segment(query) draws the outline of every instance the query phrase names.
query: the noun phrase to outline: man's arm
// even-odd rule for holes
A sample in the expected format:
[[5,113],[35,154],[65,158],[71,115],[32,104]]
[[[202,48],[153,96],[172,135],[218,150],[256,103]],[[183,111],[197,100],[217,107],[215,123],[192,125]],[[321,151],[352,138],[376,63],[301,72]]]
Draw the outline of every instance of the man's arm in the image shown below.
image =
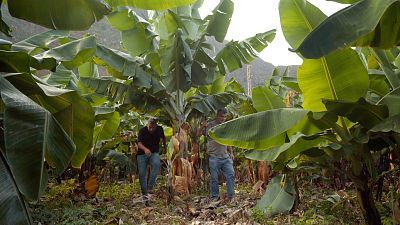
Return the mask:
[[144,151],[147,156],[150,156],[151,154],[151,150],[149,149],[145,146],[144,145],[142,142],[138,142],[138,148]]
[[227,150],[230,155],[232,159],[233,160],[234,160],[234,156],[232,146],[227,146]]

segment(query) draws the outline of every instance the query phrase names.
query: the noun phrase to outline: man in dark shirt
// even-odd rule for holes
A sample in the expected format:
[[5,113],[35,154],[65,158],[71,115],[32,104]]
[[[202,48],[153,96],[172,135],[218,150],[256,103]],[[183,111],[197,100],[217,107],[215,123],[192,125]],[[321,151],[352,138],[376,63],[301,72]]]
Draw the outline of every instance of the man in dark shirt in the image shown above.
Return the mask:
[[[139,180],[140,182],[142,195],[144,200],[149,200],[148,192],[152,190],[155,184],[156,178],[158,173],[160,169],[160,165],[159,148],[160,140],[162,140],[165,153],[167,148],[164,132],[162,127],[157,125],[156,120],[152,118],[148,120],[146,127],[141,128],[139,132],[138,139],[138,148],[137,158],[139,174]],[[151,169],[149,180],[147,184],[147,168],[150,163]]]

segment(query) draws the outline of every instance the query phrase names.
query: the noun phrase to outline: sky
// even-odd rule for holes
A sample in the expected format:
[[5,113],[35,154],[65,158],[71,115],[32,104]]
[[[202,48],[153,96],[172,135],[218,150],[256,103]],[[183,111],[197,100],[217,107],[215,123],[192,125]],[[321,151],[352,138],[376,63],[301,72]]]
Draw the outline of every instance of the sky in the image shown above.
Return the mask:
[[[281,30],[278,7],[279,0],[233,0],[235,7],[230,26],[225,39],[229,41],[232,40],[242,40],[255,35],[255,34],[265,32],[272,29],[276,29],[277,31],[276,36],[272,43],[258,55],[264,60],[277,66],[280,65],[300,65],[302,62],[301,58],[288,50],[289,46],[285,39]],[[346,5],[324,0],[307,0],[315,5],[328,16],[346,6]],[[200,13],[203,17],[211,13],[219,2],[218,0],[204,0],[203,6],[200,9]]]

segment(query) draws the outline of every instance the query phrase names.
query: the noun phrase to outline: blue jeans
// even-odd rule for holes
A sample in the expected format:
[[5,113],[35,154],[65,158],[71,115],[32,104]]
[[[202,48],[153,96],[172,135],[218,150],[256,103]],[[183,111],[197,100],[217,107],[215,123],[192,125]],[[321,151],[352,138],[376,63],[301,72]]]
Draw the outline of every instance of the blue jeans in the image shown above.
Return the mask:
[[219,176],[219,172],[221,171],[226,179],[227,187],[227,192],[228,198],[232,198],[234,195],[234,190],[235,174],[233,166],[233,160],[230,158],[220,158],[212,156],[209,157],[210,176],[210,180],[211,198],[218,198],[219,196],[219,181],[218,183]]
[[[154,186],[156,181],[157,174],[159,173],[160,167],[160,157],[158,153],[153,153],[149,156],[145,155],[146,154],[141,155],[137,155],[138,168],[139,174],[139,180],[141,188],[141,191],[143,195],[147,195],[148,191],[153,189]],[[151,170],[149,180],[147,184],[147,168],[149,163],[151,167]]]

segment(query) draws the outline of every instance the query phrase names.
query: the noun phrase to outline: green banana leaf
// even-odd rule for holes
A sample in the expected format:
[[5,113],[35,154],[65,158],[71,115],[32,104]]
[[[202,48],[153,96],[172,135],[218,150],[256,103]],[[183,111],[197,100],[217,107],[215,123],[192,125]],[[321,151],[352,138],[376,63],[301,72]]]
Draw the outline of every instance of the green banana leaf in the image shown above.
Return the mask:
[[273,178],[269,183],[266,189],[266,191],[262,198],[257,202],[256,209],[260,210],[266,214],[266,216],[272,216],[281,213],[289,212],[293,206],[295,199],[295,192],[294,187],[291,181],[290,182],[285,174],[284,176],[278,175]]
[[52,113],[57,120],[73,140],[76,146],[76,150],[72,157],[71,163],[73,167],[80,168],[92,146],[93,131],[94,123],[94,113],[90,103],[84,100],[77,92],[69,90],[52,87],[40,82],[28,74],[10,74],[5,77],[9,81],[22,92]]
[[[298,82],[304,96],[303,108],[317,112],[326,110],[321,100],[325,99],[355,101],[366,94],[369,86],[369,83],[367,71],[357,53],[351,49],[345,49],[334,52],[327,56],[319,59],[306,59],[298,70]],[[287,20],[281,24],[286,39],[292,47],[296,47],[297,44],[302,41],[305,35],[313,29],[324,16],[317,8],[310,3],[305,3],[299,0],[281,0],[279,9],[282,20]],[[286,15],[294,15],[287,18],[282,18]]]
[[83,64],[78,67],[79,76],[82,77],[98,77],[100,76],[98,70],[97,65],[92,61],[90,61]]
[[21,19],[46,27],[51,29],[64,30],[87,30],[94,22],[102,19],[104,15],[108,14],[110,10],[108,6],[97,0],[22,0],[24,1],[16,0],[8,0],[8,10],[12,16]]
[[[1,32],[10,37],[11,37],[11,28],[2,20],[3,16],[2,18],[2,13],[0,10],[0,32]],[[4,0],[0,0],[0,7],[1,9],[2,1]]]
[[29,210],[25,202],[23,197],[20,193],[16,184],[6,159],[3,155],[2,151],[0,149],[0,224],[33,224],[29,214]]
[[190,108],[192,108],[200,112],[205,115],[209,115],[212,113],[217,111],[217,110],[227,106],[229,104],[235,99],[236,95],[236,93],[228,92],[223,92],[225,93],[221,93],[210,95],[200,94],[191,98],[188,98],[187,101],[190,106]]
[[91,60],[94,55],[96,51],[96,41],[94,36],[89,36],[81,39],[75,40],[51,49],[43,53],[38,55],[43,58],[53,58],[57,60],[62,62],[64,66],[68,69],[72,69],[79,66],[84,63]]
[[26,72],[28,73],[32,70],[30,68],[32,67],[39,70],[44,69],[52,70],[57,66],[55,58],[46,58],[35,56],[31,56],[24,52],[14,51],[0,50],[0,72]]
[[252,89],[252,95],[253,105],[258,112],[264,111],[272,109],[283,108],[285,108],[285,105],[282,99],[271,91],[270,88],[266,87],[259,86]]
[[162,81],[165,86],[167,91],[170,93],[180,90],[181,91],[186,92],[190,89],[191,85],[191,63],[193,59],[192,53],[190,47],[182,37],[182,33],[179,29],[175,34],[173,38],[169,41],[168,45],[165,50],[160,54],[161,58],[161,67],[163,70],[168,72],[163,76]]
[[400,133],[400,114],[398,114],[387,118],[374,126],[374,127],[371,128],[370,131],[375,132],[388,132],[392,131],[398,133]]
[[19,189],[28,199],[37,200],[44,191],[47,180],[47,172],[45,168],[45,161],[60,174],[68,166],[75,151],[75,145],[68,135],[50,112],[40,106],[16,89],[11,83],[0,75],[0,87],[1,97],[5,105],[4,122],[5,132],[4,134],[7,159],[16,182]]
[[372,52],[375,57],[375,58],[382,69],[392,89],[394,89],[400,86],[400,79],[398,75],[395,70],[396,70],[396,67],[391,63],[395,60],[388,59],[390,58],[390,54],[388,54],[388,51],[378,50],[380,49],[374,49]]
[[368,103],[365,99],[361,98],[356,102],[349,102],[341,101],[325,100],[323,101],[328,111],[337,115],[340,116],[346,117],[355,123],[359,123],[363,126],[369,129],[379,123],[383,120],[388,117],[389,112],[388,111],[388,107],[385,105],[375,105]]
[[393,116],[399,114],[400,114],[400,87],[398,87],[386,95],[379,101],[378,100],[377,104],[383,104],[387,106],[389,110],[389,116]]
[[380,73],[371,73],[369,70],[369,79],[370,81],[369,90],[378,95],[383,97],[384,96],[390,92],[390,89],[388,84],[387,84],[385,75]]
[[241,117],[224,123],[210,130],[209,134],[213,139],[222,144],[230,146],[234,146],[246,149],[266,149],[270,147],[275,147],[269,142],[275,141],[274,145],[277,146],[283,144],[285,136],[282,137],[284,139],[274,140],[274,137],[278,136],[285,132],[294,126],[306,116],[308,112],[307,110],[291,108],[284,108],[280,109],[275,109],[261,112]]
[[96,64],[106,67],[111,74],[117,78],[122,79],[126,79],[131,76],[134,85],[138,87],[143,87],[147,89],[151,89],[154,94],[165,89],[160,81],[148,74],[145,70],[141,68],[141,63],[137,61],[129,55],[120,51],[108,48],[104,46],[98,45],[96,52],[96,57],[94,60]]
[[140,56],[145,53],[150,51],[154,48],[153,44],[153,40],[157,34],[152,34],[152,29],[149,23],[143,19],[142,19],[132,11],[130,11],[129,16],[134,23],[134,27],[132,29],[128,30],[121,31],[121,40],[123,45],[132,56]]
[[296,50],[302,54],[305,58],[318,58],[330,54],[333,50],[344,48],[348,46],[368,46],[385,49],[399,45],[400,37],[398,34],[400,30],[400,23],[396,22],[400,19],[400,0],[363,0],[345,8],[334,14],[327,19],[317,27],[307,37]]
[[279,4],[279,8],[280,18],[282,30],[286,40],[293,48],[297,48],[307,35],[327,17],[319,9],[310,3],[304,0],[280,0]]
[[222,43],[224,40],[230,24],[234,9],[234,3],[230,0],[221,0],[220,2],[213,11],[213,14],[205,18],[206,21],[210,21],[208,23],[207,30],[207,34],[210,36],[214,36],[217,41]]
[[93,138],[96,142],[109,139],[113,137],[113,136],[116,132],[117,131],[120,124],[121,120],[120,114],[118,112],[114,111],[114,112],[108,115],[107,118],[102,117],[97,126],[95,126],[94,131],[94,138]]
[[61,63],[58,67],[57,65],[56,71],[51,73],[47,78],[46,81],[48,84],[56,86],[60,86],[64,88],[68,86],[72,83],[76,83],[78,82],[78,78],[72,70],[69,70],[65,68]]
[[44,32],[27,38],[12,45],[12,50],[15,51],[22,51],[27,53],[33,55],[40,53],[41,51],[50,49],[49,45],[55,41],[59,40],[57,39],[68,37],[69,33],[68,31],[56,30],[49,30],[51,31]]
[[299,133],[298,133],[290,137],[290,142],[285,143],[280,146],[265,150],[250,150],[245,153],[246,158],[253,160],[264,161],[275,161],[284,163],[288,162],[301,153],[307,150],[317,147],[325,147],[329,145],[329,141],[328,141],[319,135],[309,136]]
[[252,62],[254,58],[258,57],[258,53],[265,49],[273,40],[275,38],[276,30],[271,30],[266,32],[257,34],[254,36],[246,39],[242,41],[232,41],[225,45],[225,47],[219,52],[215,58],[217,62],[219,70],[222,74],[226,74],[240,68],[242,68],[242,64],[248,64]]
[[136,8],[144,9],[149,10],[162,10],[179,7],[179,6],[183,6],[195,3],[197,1],[195,0],[105,0],[111,7],[126,6],[130,6]]

